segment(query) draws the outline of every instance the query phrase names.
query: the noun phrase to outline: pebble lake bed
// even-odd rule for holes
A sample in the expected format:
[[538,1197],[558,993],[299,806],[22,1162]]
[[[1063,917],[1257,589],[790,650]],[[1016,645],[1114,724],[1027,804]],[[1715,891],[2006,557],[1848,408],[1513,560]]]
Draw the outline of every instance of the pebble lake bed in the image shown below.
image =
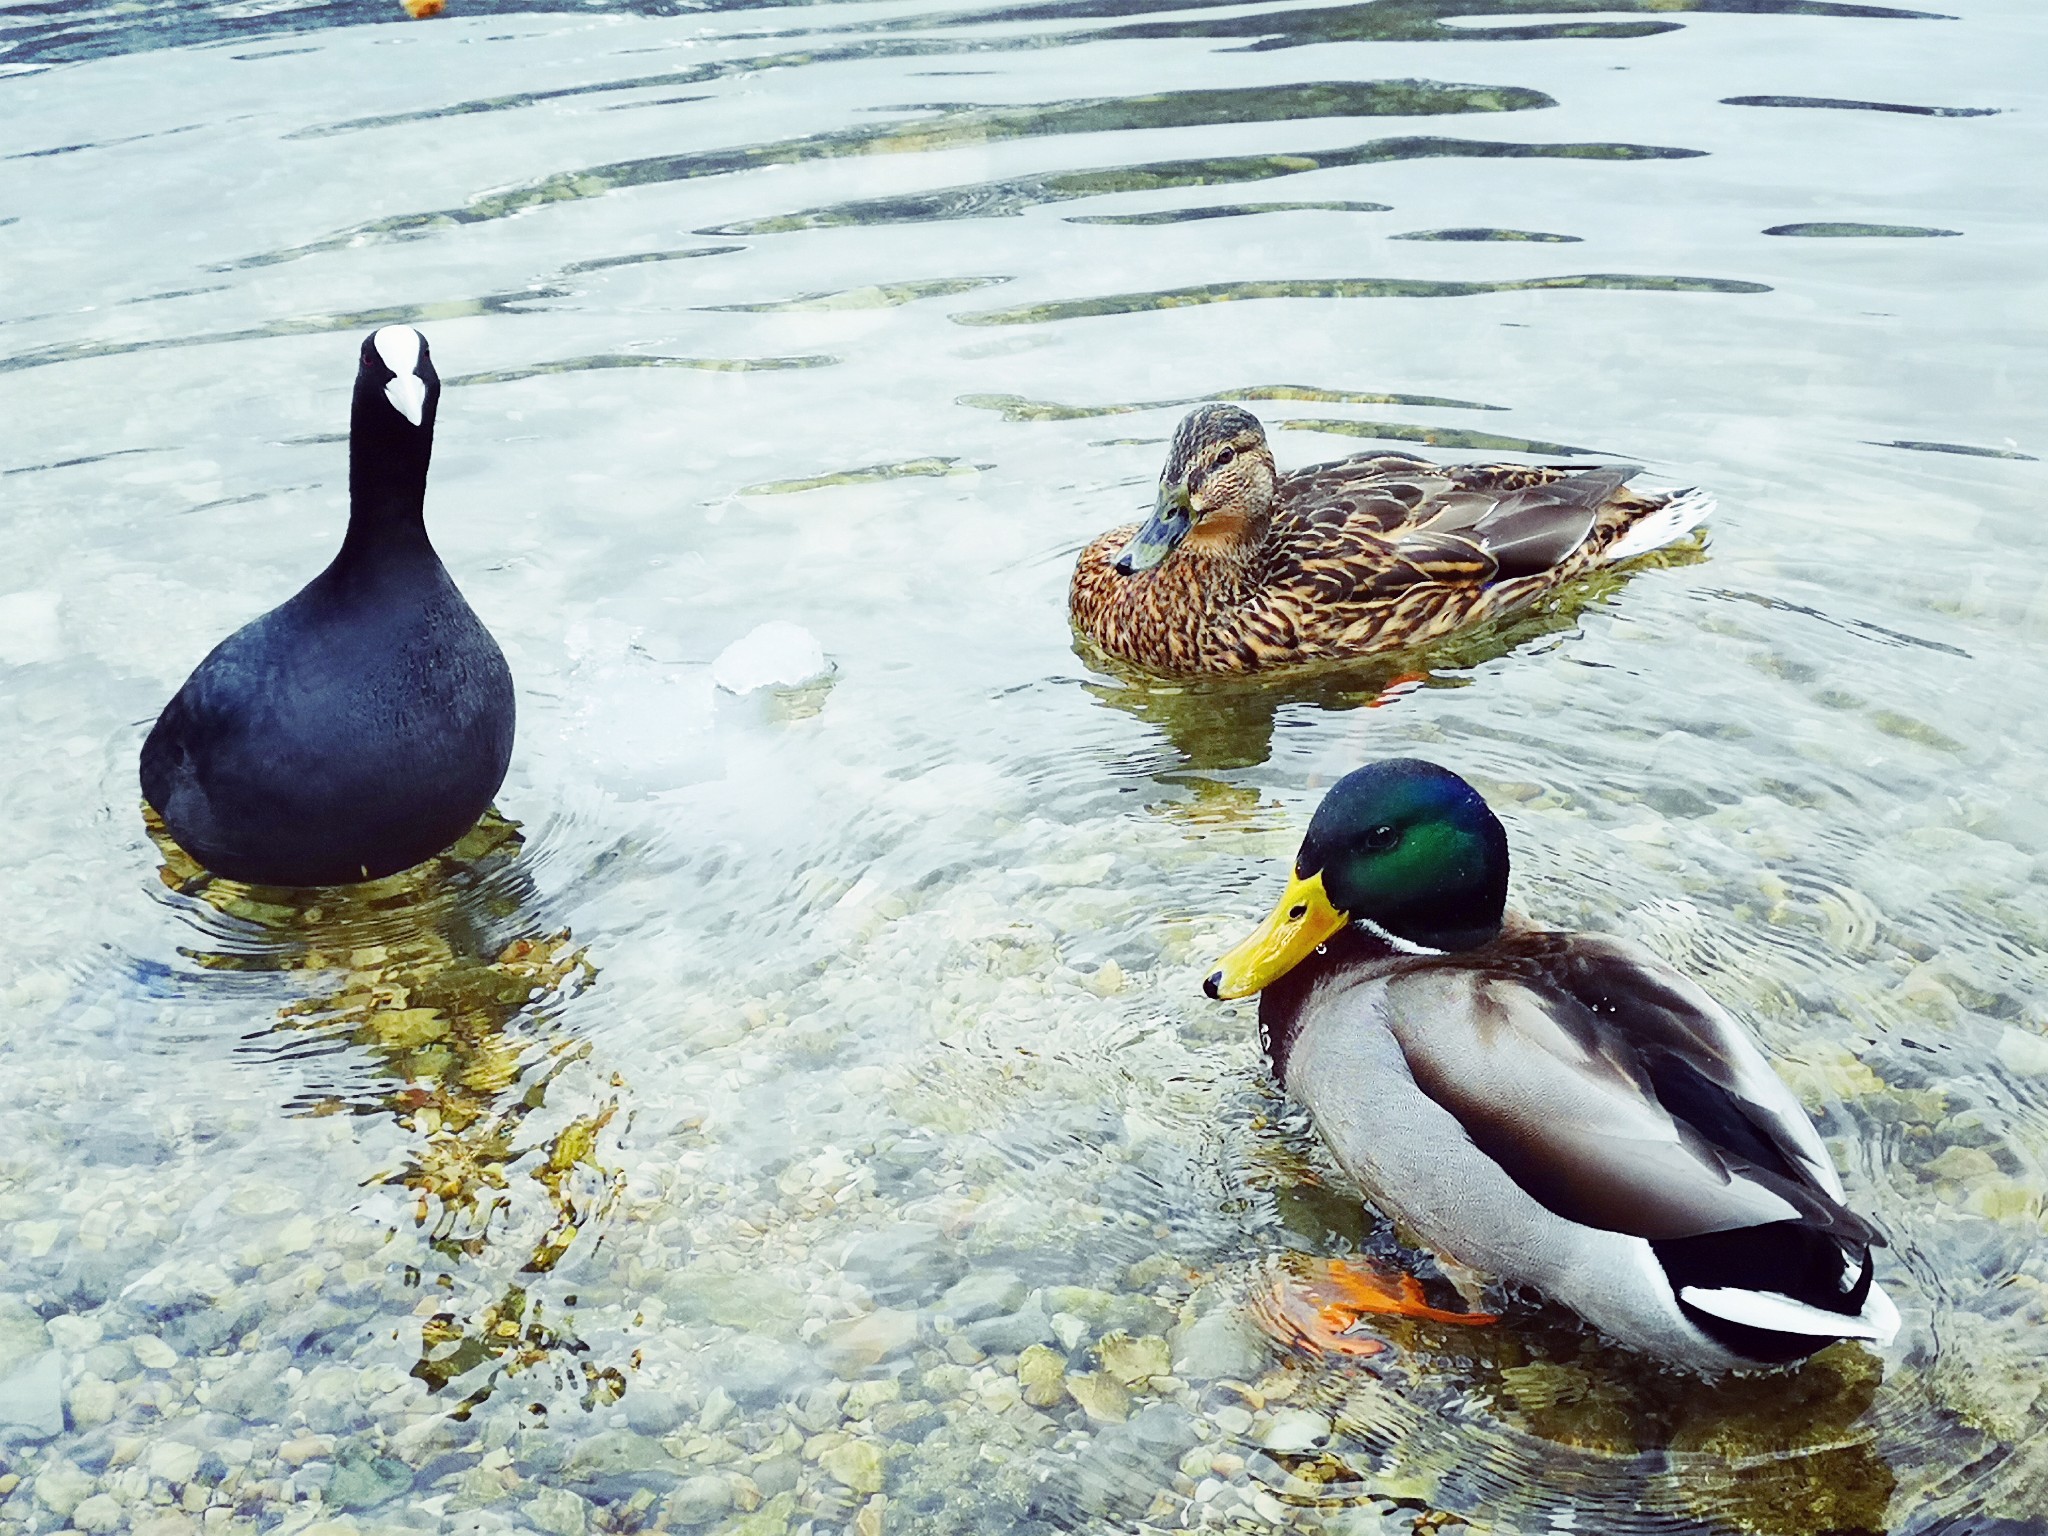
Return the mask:
[[[416,22],[393,0],[94,0],[0,11],[0,777],[8,931],[0,965],[0,1530],[28,1533],[631,1533],[797,1536],[1083,1531],[2024,1536],[2048,1528],[2048,482],[2048,201],[2025,191],[2048,153],[2048,18],[2023,0],[1431,0],[759,5],[459,0]],[[1896,1342],[1718,1383],[1656,1368],[1537,1299],[1488,1289],[1488,1329],[1382,1319],[1372,1355],[1316,1359],[1277,1342],[1300,1266],[1336,1254],[1403,1264],[1452,1299],[1451,1278],[1362,1201],[1261,1066],[1253,1004],[1206,1001],[1205,970],[1265,912],[1322,789],[1369,757],[1430,756],[1478,784],[1509,828],[1517,905],[1545,923],[1636,936],[1741,1015],[1820,1127],[1906,1322]],[[135,756],[154,713],[214,641],[319,570],[344,526],[348,384],[365,330],[421,327],[444,379],[427,526],[516,676],[520,736],[496,812],[440,860],[367,885],[286,893],[210,878],[144,819]],[[1623,460],[1720,500],[1702,538],[1496,631],[1423,655],[1251,684],[1145,684],[1076,654],[1063,603],[1075,552],[1144,508],[1186,403],[1215,396],[1257,412],[1284,468],[1370,449],[1592,465]]]

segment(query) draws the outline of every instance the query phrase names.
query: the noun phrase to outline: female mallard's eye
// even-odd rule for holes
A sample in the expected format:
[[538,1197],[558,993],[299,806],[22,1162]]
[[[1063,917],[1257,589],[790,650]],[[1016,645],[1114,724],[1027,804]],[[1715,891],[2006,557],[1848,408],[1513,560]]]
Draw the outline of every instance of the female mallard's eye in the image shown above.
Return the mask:
[[1393,847],[1398,843],[1400,834],[1393,826],[1382,824],[1369,829],[1363,838],[1367,847],[1375,851],[1384,851]]
[[1233,448],[1226,446],[1218,455],[1215,461],[1216,466],[1220,467],[1225,466],[1233,462],[1236,455]]

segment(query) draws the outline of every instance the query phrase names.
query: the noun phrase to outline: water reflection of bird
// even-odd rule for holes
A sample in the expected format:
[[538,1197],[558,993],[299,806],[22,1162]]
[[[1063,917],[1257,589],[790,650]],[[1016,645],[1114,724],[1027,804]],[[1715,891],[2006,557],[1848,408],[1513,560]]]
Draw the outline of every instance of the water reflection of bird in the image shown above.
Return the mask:
[[1175,434],[1151,519],[1104,535],[1082,551],[1069,590],[1075,628],[1110,657],[1167,676],[1240,675],[1287,664],[1361,656],[1424,644],[1527,607],[1560,584],[1661,547],[1686,533],[1711,511],[1712,499],[1696,491],[1643,495],[1625,489],[1633,467],[1572,471],[1515,465],[1442,466],[1401,454],[1368,455],[1279,475],[1259,420],[1238,406],[1208,403],[1188,414]]
[[1874,1228],[1845,1207],[1842,1186],[1810,1121],[1738,1023],[1681,974],[1625,940],[1540,930],[1504,909],[1509,862],[1505,833],[1479,794],[1455,774],[1426,763],[1401,759],[1359,769],[1334,785],[1311,821],[1287,889],[1263,927],[1224,958],[1205,985],[1212,997],[1260,993],[1260,1033],[1277,1078],[1307,1107],[1336,1158],[1390,1211],[1448,1256],[1550,1294],[1619,1341],[1709,1372],[1801,1359],[1842,1338],[1889,1342],[1899,1315],[1873,1279]]
[[378,878],[422,862],[454,844],[488,807],[510,764],[515,710],[512,678],[501,651],[454,584],[426,536],[423,507],[440,387],[423,335],[406,325],[373,332],[362,344],[351,417],[349,529],[334,561],[294,597],[231,634],[208,655],[165,708],[141,750],[142,791],[182,847],[216,875],[274,886],[328,885]]
[[[560,1028],[557,1015],[595,978],[595,969],[567,930],[540,932],[527,916],[536,898],[517,826],[491,813],[442,855],[388,878],[317,891],[255,887],[219,878],[198,865],[149,817],[166,885],[240,925],[219,947],[190,953],[207,970],[292,973],[317,987],[281,1009],[269,1045],[297,1058],[306,1035],[349,1042],[344,1079],[307,1087],[292,1107],[302,1114],[388,1114],[408,1135],[398,1167],[377,1179],[411,1191],[426,1244],[452,1268],[442,1281],[448,1303],[423,1323],[423,1353],[413,1373],[436,1390],[458,1382],[470,1392],[463,1410],[492,1391],[499,1377],[584,1348],[563,1320],[542,1318],[530,1277],[549,1273],[617,1200],[620,1180],[598,1160],[600,1136],[617,1111],[617,1097],[587,1107],[539,1141],[525,1127],[565,1068],[589,1055],[589,1043]],[[593,1403],[624,1390],[617,1369],[580,1361],[581,1387]],[[545,1229],[514,1248],[518,1283],[490,1284],[514,1230],[533,1234],[536,1216]],[[543,1194],[539,1209],[515,1196],[514,1174],[522,1169]],[[457,1276],[484,1287],[483,1299],[464,1305]]]

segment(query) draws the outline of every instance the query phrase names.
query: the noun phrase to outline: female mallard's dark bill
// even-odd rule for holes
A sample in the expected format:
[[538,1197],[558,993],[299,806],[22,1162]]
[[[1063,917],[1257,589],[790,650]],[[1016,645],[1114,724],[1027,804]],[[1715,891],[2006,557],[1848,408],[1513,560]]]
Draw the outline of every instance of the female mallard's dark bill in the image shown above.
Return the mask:
[[1192,524],[1192,512],[1188,493],[1184,483],[1168,486],[1162,485],[1153,514],[1124,547],[1114,562],[1115,571],[1126,576],[1159,566],[1185,538]]

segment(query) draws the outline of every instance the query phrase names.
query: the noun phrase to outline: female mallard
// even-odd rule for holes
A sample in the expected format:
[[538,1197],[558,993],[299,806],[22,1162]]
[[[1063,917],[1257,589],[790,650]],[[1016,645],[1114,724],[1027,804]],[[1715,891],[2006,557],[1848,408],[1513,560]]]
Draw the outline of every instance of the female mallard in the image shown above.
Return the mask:
[[1557,586],[1600,566],[1651,552],[1687,532],[1713,509],[1712,498],[1695,491],[1640,496],[1623,488],[1634,466],[1577,471],[1514,465],[1441,466],[1403,454],[1367,455],[1279,475],[1258,418],[1234,405],[1205,404],[1185,417],[1174,437],[1150,521],[1104,534],[1082,551],[1070,587],[1070,614],[1075,627],[1113,658],[1165,675],[1242,674],[1289,663],[1347,658],[1424,643],[1518,610]]
[[1812,1124],[1741,1026],[1687,978],[1626,940],[1538,929],[1504,909],[1509,863],[1504,831],[1479,794],[1455,774],[1419,760],[1393,760],[1341,778],[1313,816],[1285,892],[1262,928],[1223,958],[1204,986],[1212,998],[1260,994],[1260,1037],[1276,1077],[1308,1110],[1336,1158],[1380,1204],[1448,1257],[1547,1293],[1617,1340],[1695,1369],[1714,1371],[1796,1361],[1841,1338],[1889,1342],[1899,1314],[1872,1278],[1876,1230],[1845,1207],[1842,1187]]

